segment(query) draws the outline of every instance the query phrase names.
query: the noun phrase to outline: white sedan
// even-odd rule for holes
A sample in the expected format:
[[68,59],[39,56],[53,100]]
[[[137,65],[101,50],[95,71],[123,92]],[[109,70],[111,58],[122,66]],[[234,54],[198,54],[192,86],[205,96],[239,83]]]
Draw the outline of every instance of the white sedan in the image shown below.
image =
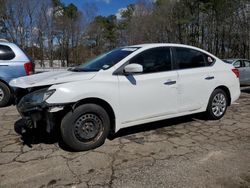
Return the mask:
[[[79,151],[93,149],[103,144],[108,134],[114,133],[123,128],[165,119],[197,113],[205,112],[208,118],[215,120],[222,118],[230,104],[239,98],[240,94],[239,77],[239,71],[231,65],[224,62],[208,52],[192,46],[173,44],[144,44],[115,49],[98,57],[87,63],[66,71],[44,73],[12,80],[10,84],[22,93],[28,92],[23,96],[16,92],[17,106],[18,110],[23,117],[33,123],[34,127],[46,125],[46,130],[51,131],[55,126],[59,126],[64,143],[73,149]],[[55,118],[60,119],[59,125],[55,123]]]

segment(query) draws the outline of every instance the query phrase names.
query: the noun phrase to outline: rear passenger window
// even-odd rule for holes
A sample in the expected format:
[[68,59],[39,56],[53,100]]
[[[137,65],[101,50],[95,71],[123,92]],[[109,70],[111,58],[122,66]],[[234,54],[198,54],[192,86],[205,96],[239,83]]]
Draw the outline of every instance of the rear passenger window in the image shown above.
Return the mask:
[[15,56],[15,54],[9,46],[4,45],[0,45],[0,60],[10,60],[14,58]]
[[[176,61],[177,65],[180,69],[195,68],[201,67],[205,67],[208,61],[210,61],[211,65],[213,63],[213,59],[210,57],[212,59],[209,59],[205,60],[205,54],[196,50],[191,49],[187,48],[175,48],[176,56]],[[209,58],[208,56],[207,58]]]

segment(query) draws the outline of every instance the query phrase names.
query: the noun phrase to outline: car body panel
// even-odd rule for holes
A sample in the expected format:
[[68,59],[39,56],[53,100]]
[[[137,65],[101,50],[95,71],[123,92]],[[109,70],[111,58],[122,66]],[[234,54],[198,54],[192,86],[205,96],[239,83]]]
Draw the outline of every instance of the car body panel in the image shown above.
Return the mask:
[[25,88],[37,87],[42,86],[57,84],[66,83],[70,82],[86,80],[90,79],[96,75],[96,73],[94,72],[84,72],[62,71],[55,71],[53,72],[49,72],[41,73],[29,76],[30,77],[25,76],[18,79],[13,79],[10,84],[14,87]]
[[12,62],[10,63],[4,62],[0,60],[0,79],[5,81],[5,82],[9,83],[11,79],[16,78],[23,76],[26,76],[26,73],[24,67],[24,63],[26,62]]
[[245,72],[246,70],[244,66],[243,65],[243,61],[241,60],[236,60],[236,61],[232,63],[234,67],[235,67],[239,70],[240,74],[240,75],[239,79],[241,83],[245,81],[247,77],[246,73]]
[[244,81],[242,81],[242,84],[249,85],[250,85],[250,60],[241,60],[243,61],[244,69]]
[[[174,114],[178,112],[177,91],[177,84],[178,76],[176,71],[165,71],[167,72],[154,73],[150,74],[132,75],[118,75],[119,85],[119,106],[121,106],[119,112],[121,115],[121,120],[123,125],[130,124],[130,125],[134,122],[144,119],[149,119],[154,117],[158,117],[171,114]],[[172,81],[177,83],[168,85],[168,82]]]
[[[205,67],[203,68],[197,68],[180,70],[176,71],[178,72],[179,79],[178,86],[179,105],[180,107],[179,112],[192,111],[198,110],[199,109],[203,107],[203,105],[207,104],[206,100],[211,94],[214,89],[215,81],[215,79],[211,79],[207,80],[206,78],[211,77],[216,77],[212,67]],[[198,97],[193,97],[196,96]]]

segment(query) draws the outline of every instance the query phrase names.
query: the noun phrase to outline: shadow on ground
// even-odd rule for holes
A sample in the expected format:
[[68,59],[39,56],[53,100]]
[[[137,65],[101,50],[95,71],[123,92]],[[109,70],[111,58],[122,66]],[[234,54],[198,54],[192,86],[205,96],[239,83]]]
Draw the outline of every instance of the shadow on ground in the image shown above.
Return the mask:
[[241,92],[247,93],[250,94],[250,87],[243,87],[242,89],[241,87]]
[[58,142],[58,135],[54,134],[56,133],[50,134],[48,134],[45,130],[44,126],[38,126],[38,128],[34,129],[32,129],[28,128],[24,120],[23,119],[19,119],[19,120],[15,122],[14,128],[17,134],[18,133],[20,135],[24,145],[26,145],[30,147],[32,147],[32,144],[38,144],[42,143],[47,144],[53,144],[57,142]]
[[126,128],[120,130],[115,134],[109,137],[110,140],[117,139],[115,138],[127,136],[133,134],[141,132],[145,132],[153,130],[157,131],[161,131],[162,129],[160,128],[169,127],[183,123],[194,121],[193,118],[204,119],[202,115],[200,114],[195,114],[197,115],[192,115],[175,118],[159,121],[145,124],[134,126]]
[[59,147],[64,150],[73,152],[69,147],[64,144],[61,137],[59,133],[60,133],[59,130],[55,129],[56,130],[50,133],[47,133],[45,129],[46,126],[40,125],[37,128],[33,129],[27,127],[27,125],[23,119],[19,119],[19,120],[15,122],[14,128],[16,133],[20,135],[21,135],[21,140],[23,141],[23,145],[25,145],[31,148],[32,148],[32,145],[41,144],[41,143],[46,144],[53,144],[58,143]]
[[[18,119],[20,120],[16,121],[14,126],[15,128],[16,133],[17,133],[22,136],[21,137],[22,142],[23,140],[23,145],[27,145],[28,147],[32,147],[32,145],[44,143],[42,144],[51,144],[58,143],[59,147],[64,150],[73,152],[73,151],[64,144],[60,135],[60,131],[56,129],[57,130],[52,133],[47,133],[45,129],[45,126],[41,125],[34,129],[27,128],[27,126],[24,120],[22,119]],[[198,115],[187,116],[176,118],[161,121],[145,124],[140,125],[122,129],[115,134],[108,137],[108,139],[113,140],[120,137],[124,137],[130,135],[141,132],[145,132],[153,130],[157,131],[162,132],[161,128],[180,124],[181,123],[189,122],[193,121],[194,116],[196,118],[203,119],[202,115],[196,114]]]

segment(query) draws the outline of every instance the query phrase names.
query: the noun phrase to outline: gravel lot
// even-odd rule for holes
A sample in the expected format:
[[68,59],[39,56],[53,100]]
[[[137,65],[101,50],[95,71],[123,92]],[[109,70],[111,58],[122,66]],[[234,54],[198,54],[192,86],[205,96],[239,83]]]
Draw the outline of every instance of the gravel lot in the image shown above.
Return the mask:
[[107,140],[103,146],[95,150],[86,152],[70,152],[59,142],[57,137],[50,137],[39,131],[29,133],[25,135],[21,136],[17,133],[19,129],[14,129],[14,125],[20,125],[20,118],[14,106],[0,109],[0,187],[70,187],[74,188],[83,187],[132,187],[136,188],[145,187],[207,187],[215,188],[219,187],[240,188],[250,187],[250,89],[243,89],[241,97],[238,101],[229,108],[224,118],[219,121],[205,121],[196,116],[187,116],[131,128],[121,131],[111,140]]

